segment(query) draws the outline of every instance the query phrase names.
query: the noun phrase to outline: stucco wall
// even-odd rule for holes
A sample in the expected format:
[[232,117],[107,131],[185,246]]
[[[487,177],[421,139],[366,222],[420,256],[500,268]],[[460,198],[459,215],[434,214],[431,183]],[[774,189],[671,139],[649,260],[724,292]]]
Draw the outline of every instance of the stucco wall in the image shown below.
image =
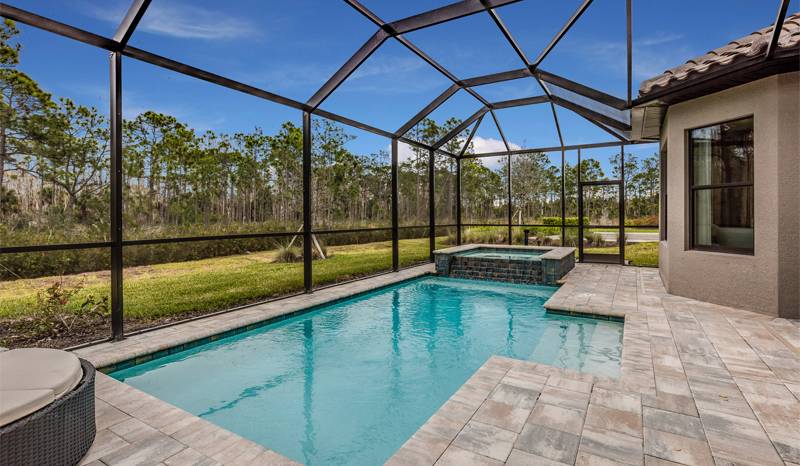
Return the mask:
[[[775,316],[798,317],[800,310],[800,153],[798,130],[800,126],[799,72],[767,78],[669,107],[662,130],[661,144],[667,143],[668,207],[668,241],[659,248],[661,273],[669,293],[715,303],[753,310]],[[687,130],[743,117],[754,116],[754,231],[755,254],[751,256],[691,250],[687,233],[688,187],[687,165],[688,145]]]

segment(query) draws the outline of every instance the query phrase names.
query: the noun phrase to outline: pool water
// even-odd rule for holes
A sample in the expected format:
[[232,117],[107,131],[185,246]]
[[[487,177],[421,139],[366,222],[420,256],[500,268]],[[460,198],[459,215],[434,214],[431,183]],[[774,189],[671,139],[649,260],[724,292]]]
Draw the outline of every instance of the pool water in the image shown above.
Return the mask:
[[543,250],[534,250],[522,252],[490,251],[492,250],[473,250],[475,251],[470,251],[460,254],[455,254],[456,257],[478,257],[494,259],[532,260],[540,260],[539,256],[549,251]]
[[554,292],[556,288],[431,277],[407,282],[298,317],[113,373],[114,377],[226,429],[306,465],[380,465],[387,461],[492,354],[617,377],[620,369],[623,324],[598,320],[546,315],[542,305]]

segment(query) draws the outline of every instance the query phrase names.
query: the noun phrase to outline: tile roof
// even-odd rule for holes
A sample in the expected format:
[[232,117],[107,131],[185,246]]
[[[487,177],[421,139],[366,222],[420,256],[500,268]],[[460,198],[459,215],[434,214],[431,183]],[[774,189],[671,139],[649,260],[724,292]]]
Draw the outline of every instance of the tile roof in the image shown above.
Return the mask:
[[[679,83],[694,79],[699,76],[731,66],[766,53],[771,37],[774,24],[763,29],[756,31],[741,39],[734,41],[727,45],[709,52],[703,56],[690,60],[685,64],[666,71],[660,75],[645,81],[641,84],[639,91],[640,97],[668,88]],[[779,38],[776,53],[792,48],[800,49],[800,12],[786,17]]]

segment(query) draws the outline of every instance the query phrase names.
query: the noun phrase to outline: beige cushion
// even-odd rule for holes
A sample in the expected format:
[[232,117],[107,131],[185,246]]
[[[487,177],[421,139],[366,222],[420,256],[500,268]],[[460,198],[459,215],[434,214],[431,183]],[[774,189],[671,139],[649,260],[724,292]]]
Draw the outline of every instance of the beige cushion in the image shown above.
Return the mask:
[[47,406],[54,401],[53,391],[49,389],[43,389],[39,390],[8,390],[0,391],[0,426],[3,426],[19,419]]
[[79,382],[82,377],[82,371],[79,359],[73,354],[62,350],[42,348],[25,348],[0,353],[0,391],[13,390],[34,390],[51,389],[56,400],[73,389]]

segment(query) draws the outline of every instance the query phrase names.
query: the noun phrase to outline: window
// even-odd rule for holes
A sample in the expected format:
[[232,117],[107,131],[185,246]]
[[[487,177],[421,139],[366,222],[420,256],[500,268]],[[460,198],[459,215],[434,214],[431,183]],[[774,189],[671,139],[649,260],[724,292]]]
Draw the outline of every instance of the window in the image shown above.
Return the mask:
[[754,244],[754,181],[753,171],[754,145],[753,117],[749,117],[690,131],[691,155],[690,162],[691,244],[694,249],[753,254]]

